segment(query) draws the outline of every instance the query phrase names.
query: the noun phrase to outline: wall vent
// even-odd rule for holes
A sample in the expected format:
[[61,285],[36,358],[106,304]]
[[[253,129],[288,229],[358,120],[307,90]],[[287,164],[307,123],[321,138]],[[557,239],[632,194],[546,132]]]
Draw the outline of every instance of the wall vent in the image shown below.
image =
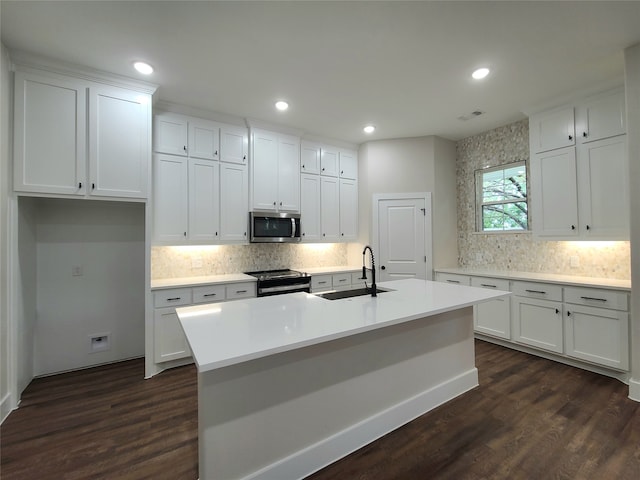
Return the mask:
[[463,121],[467,121],[469,120],[477,117],[486,113],[480,110],[474,110],[468,114],[464,115],[458,117],[458,120]]

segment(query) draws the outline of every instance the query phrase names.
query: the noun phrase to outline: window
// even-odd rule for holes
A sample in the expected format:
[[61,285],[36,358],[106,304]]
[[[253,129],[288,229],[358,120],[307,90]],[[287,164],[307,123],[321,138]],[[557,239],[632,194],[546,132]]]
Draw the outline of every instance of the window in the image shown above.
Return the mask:
[[476,178],[477,232],[499,232],[522,231],[528,230],[527,188],[526,175],[526,167],[525,162],[519,162],[476,171]]

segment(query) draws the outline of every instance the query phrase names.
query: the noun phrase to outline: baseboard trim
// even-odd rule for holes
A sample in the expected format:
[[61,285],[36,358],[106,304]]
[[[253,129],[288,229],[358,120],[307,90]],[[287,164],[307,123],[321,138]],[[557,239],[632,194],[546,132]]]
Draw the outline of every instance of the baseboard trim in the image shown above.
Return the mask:
[[0,401],[0,424],[2,424],[13,410],[16,408],[12,403],[12,397],[11,393],[7,393]]
[[640,402],[640,380],[638,380],[631,378],[629,381],[629,398],[637,402]]
[[301,479],[340,459],[431,410],[464,393],[478,386],[478,370],[474,368],[456,377],[422,392],[327,438],[247,476],[244,480],[265,480],[277,478]]

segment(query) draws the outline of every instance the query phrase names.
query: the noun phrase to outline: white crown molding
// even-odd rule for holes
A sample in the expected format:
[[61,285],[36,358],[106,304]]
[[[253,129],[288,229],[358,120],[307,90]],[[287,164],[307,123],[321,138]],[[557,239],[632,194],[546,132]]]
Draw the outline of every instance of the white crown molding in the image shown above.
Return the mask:
[[244,118],[232,115],[179,104],[174,103],[161,100],[159,100],[153,104],[154,113],[160,112],[172,113],[205,119],[218,122],[240,126],[247,127],[247,124]]
[[57,75],[73,76],[73,77],[87,81],[125,88],[153,95],[157,89],[158,85],[103,71],[73,64],[57,61],[41,56],[21,51],[11,50],[9,54],[12,64],[12,70],[29,71]]

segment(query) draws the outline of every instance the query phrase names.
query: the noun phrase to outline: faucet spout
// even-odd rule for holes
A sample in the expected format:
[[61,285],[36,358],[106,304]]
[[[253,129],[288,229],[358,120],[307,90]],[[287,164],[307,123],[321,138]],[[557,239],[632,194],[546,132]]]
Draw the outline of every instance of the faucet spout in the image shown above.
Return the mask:
[[372,281],[371,294],[372,298],[377,296],[376,278],[375,264],[375,260],[373,251],[369,245],[366,245],[363,250],[363,278],[366,278],[366,274],[365,259],[366,251],[369,250],[370,254],[371,261]]

